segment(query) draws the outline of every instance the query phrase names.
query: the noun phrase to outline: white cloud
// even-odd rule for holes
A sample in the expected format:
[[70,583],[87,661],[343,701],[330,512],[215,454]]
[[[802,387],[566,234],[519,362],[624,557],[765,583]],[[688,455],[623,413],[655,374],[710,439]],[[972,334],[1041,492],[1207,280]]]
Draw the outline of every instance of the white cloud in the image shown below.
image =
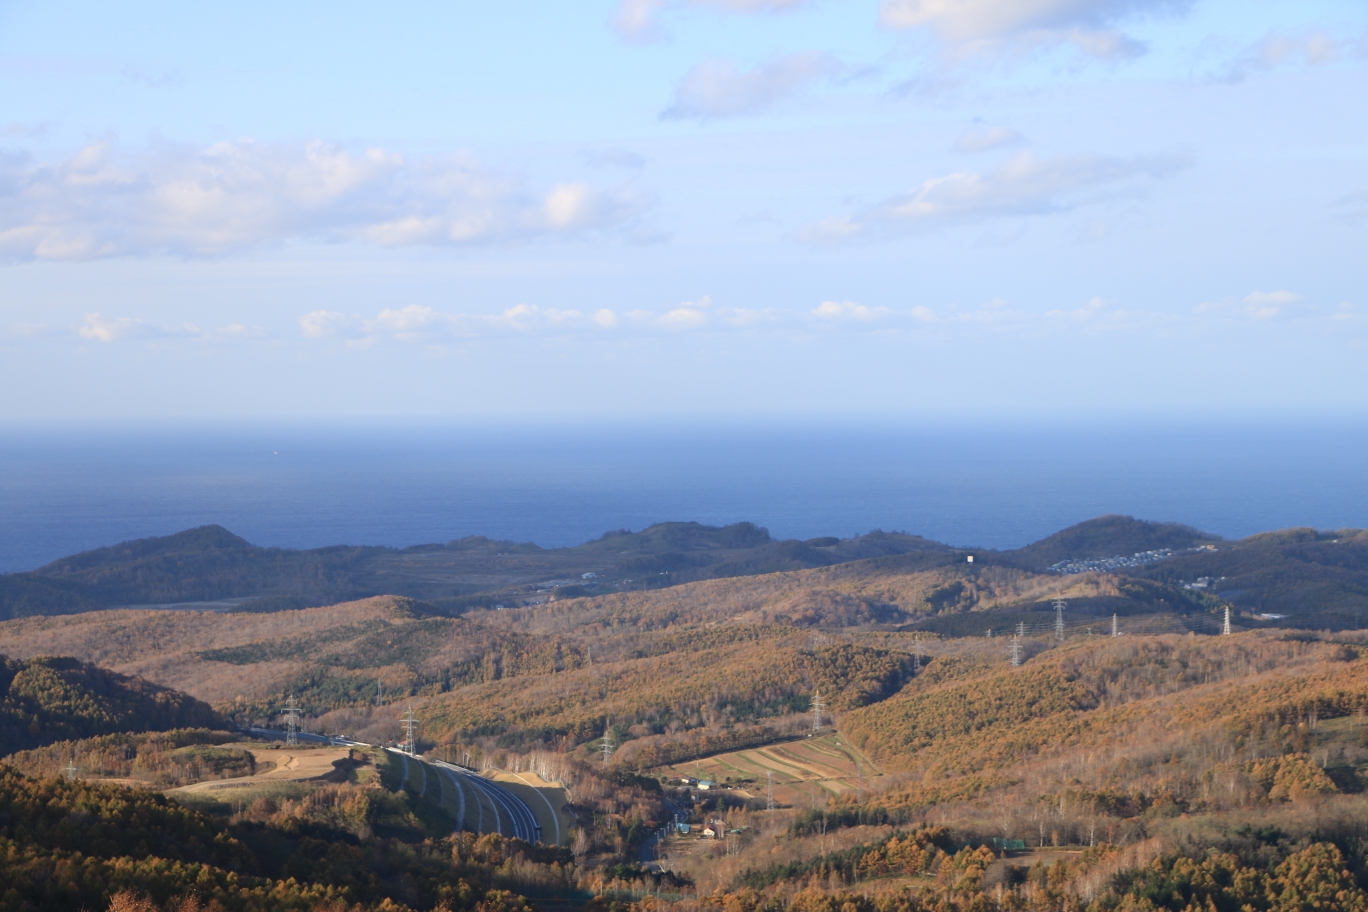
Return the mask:
[[708,311],[712,306],[712,299],[708,296],[703,296],[695,302],[686,302],[668,311],[658,319],[659,325],[671,330],[680,330],[699,329],[708,324]]
[[1002,126],[994,127],[983,125],[976,125],[962,133],[956,140],[953,147],[954,151],[962,153],[976,153],[1020,145],[1026,140],[1016,129]]
[[1355,305],[1347,300],[1339,304],[1337,312],[1331,315],[1330,320],[1338,322],[1347,322],[1360,320],[1362,316]]
[[884,307],[870,307],[849,301],[825,301],[811,311],[819,319],[830,322],[851,322],[868,323],[891,315],[893,311]]
[[263,339],[269,335],[263,327],[257,326],[250,326],[239,323],[233,323],[217,328],[213,334],[216,338],[228,340],[239,340],[243,341]]
[[345,331],[355,322],[355,318],[337,312],[322,310],[317,310],[301,316],[298,321],[304,335],[309,338],[321,338],[329,336],[339,335]]
[[77,332],[82,339],[107,343],[132,338],[139,338],[155,334],[155,329],[143,321],[128,318],[106,319],[99,312],[86,314]]
[[1148,15],[1181,12],[1191,5],[1190,0],[882,0],[879,22],[890,29],[928,29],[960,55],[1070,43],[1086,54],[1105,59],[1132,57],[1144,52],[1144,45],[1116,28],[1120,23]]
[[1193,309],[1196,314],[1232,318],[1241,318],[1256,322],[1264,322],[1304,312],[1302,296],[1289,291],[1280,290],[1271,292],[1253,291],[1242,299],[1228,298],[1200,303]]
[[[319,310],[298,319],[302,337],[315,343],[329,341],[358,351],[385,344],[447,346],[482,340],[535,338],[640,340],[693,334],[764,333],[793,337],[834,331],[905,334],[912,338],[985,335],[1030,338],[1079,334],[1227,332],[1234,324],[1277,334],[1291,325],[1329,330],[1364,323],[1363,312],[1347,301],[1334,308],[1313,308],[1297,293],[1276,289],[1200,303],[1187,312],[1130,309],[1098,296],[1076,306],[1029,311],[998,297],[974,306],[916,304],[904,309],[831,299],[807,309],[720,307],[708,295],[657,310],[639,309],[623,312],[604,307],[591,312],[523,304],[490,314],[445,311],[419,304],[387,306],[371,317]],[[159,346],[193,344],[260,344],[272,340],[264,328],[235,322],[208,332],[190,323],[165,327],[140,319],[88,313],[74,334],[85,340],[100,343],[138,342]],[[10,326],[9,338],[73,335],[71,328],[57,333],[42,325]]]
[[177,326],[162,326],[137,318],[121,317],[108,319],[98,312],[86,313],[75,332],[82,339],[104,343],[144,340],[184,340],[191,339],[214,340],[248,340],[265,338],[268,334],[263,328],[234,323],[209,332],[192,323],[184,323]]
[[1092,155],[1077,155],[1040,159],[1025,150],[991,172],[958,172],[926,180],[910,193],[850,215],[817,225],[805,232],[805,239],[818,242],[835,242],[869,234],[932,229],[1007,217],[1039,215],[1067,211],[1090,201],[1101,190],[1141,178],[1164,179],[1190,165],[1185,155],[1164,155],[1123,159]]
[[473,160],[457,157],[412,157],[380,149],[354,150],[318,141],[297,145],[227,142],[201,148],[167,144],[124,155],[109,139],[90,144],[63,162],[40,163],[25,155],[0,158],[0,255],[18,259],[74,259],[150,254],[213,255],[288,241],[358,242],[383,246],[448,246],[576,237],[628,227],[650,203],[628,189],[598,189],[582,183],[561,184],[540,195],[517,180],[491,172]]
[[802,89],[831,70],[834,62],[822,53],[810,51],[797,53],[744,72],[737,71],[731,62],[710,58],[696,66],[686,75],[678,88],[674,102],[662,114],[663,118],[710,120],[758,113]]

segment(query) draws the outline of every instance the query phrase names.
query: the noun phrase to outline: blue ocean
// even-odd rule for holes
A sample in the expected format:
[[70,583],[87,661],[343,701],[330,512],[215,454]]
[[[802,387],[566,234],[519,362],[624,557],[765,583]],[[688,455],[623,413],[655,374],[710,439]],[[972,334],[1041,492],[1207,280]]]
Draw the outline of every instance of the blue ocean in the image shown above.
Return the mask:
[[956,545],[996,548],[1018,547],[1084,519],[1108,513],[1182,522],[1228,538],[1288,526],[1368,527],[1368,425],[1331,423],[1158,426],[865,426],[828,424],[639,426],[557,423],[540,426],[284,426],[0,427],[0,572],[23,571],[85,549],[216,522],[259,545],[305,548],[334,544],[413,545],[476,535],[555,546],[576,544],[616,529],[638,529],[662,520],[694,520],[712,525],[751,520],[780,537],[848,536],[876,529],[907,531]]

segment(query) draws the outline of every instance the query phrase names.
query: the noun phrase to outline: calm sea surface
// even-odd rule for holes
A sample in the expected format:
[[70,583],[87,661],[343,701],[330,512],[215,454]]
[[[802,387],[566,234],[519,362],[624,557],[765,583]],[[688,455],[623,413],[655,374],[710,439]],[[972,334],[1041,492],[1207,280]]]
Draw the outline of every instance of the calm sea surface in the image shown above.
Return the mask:
[[1331,529],[1368,524],[1368,426],[1317,426],[1058,429],[784,427],[683,429],[555,426],[511,429],[319,429],[260,426],[216,429],[64,430],[0,427],[0,572],[26,570],[80,550],[216,522],[258,544],[301,548],[343,543],[405,546],[478,534],[551,546],[580,543],[615,528],[638,529],[661,520],[693,520],[713,524],[752,520],[779,537],[847,536],[877,528],[903,530],[961,546],[1017,547],[1081,520],[1110,512],[1184,522],[1229,538],[1299,524]]

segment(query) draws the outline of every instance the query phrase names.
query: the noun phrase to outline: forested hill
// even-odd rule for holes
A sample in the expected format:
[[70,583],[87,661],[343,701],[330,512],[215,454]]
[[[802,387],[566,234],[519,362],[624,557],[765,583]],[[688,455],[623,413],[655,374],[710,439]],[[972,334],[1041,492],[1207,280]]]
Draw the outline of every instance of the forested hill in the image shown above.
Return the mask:
[[[844,539],[774,540],[765,529],[746,522],[718,528],[692,522],[660,523],[639,532],[619,530],[575,547],[555,548],[476,537],[400,549],[370,546],[337,546],[307,550],[259,547],[219,526],[207,526],[163,537],[137,540],[61,559],[31,572],[0,576],[0,620],[32,616],[72,614],[114,607],[233,600],[241,611],[274,611],[332,604],[386,594],[424,600],[440,613],[457,616],[471,609],[533,605],[560,599],[664,588],[693,582],[839,566],[861,575],[919,572],[959,564],[964,572],[994,566],[1050,575],[1092,569],[1127,577],[1140,586],[1162,583],[1165,591],[1130,593],[1144,601],[1169,598],[1167,590],[1200,591],[1246,612],[1276,614],[1298,626],[1350,628],[1368,621],[1368,532],[1291,529],[1230,541],[1179,524],[1150,522],[1123,516],[1105,516],[1077,524],[1018,550],[958,549],[911,534],[878,532]],[[946,590],[941,601],[963,601],[960,594]],[[1095,605],[1108,616],[1121,606]]]
[[69,658],[37,658],[27,661],[15,661],[0,655],[0,756],[56,742],[121,732],[165,731],[181,728],[222,727],[224,720],[208,705],[185,694]]
[[1148,522],[1121,515],[1106,515],[1074,525],[1020,549],[1004,552],[1004,556],[1030,569],[1043,570],[1060,561],[1125,556],[1162,549],[1181,550],[1201,543],[1222,541],[1219,536],[1211,535],[1182,524]]
[[219,526],[207,526],[167,536],[127,542],[61,559],[31,572],[0,576],[0,620],[27,616],[67,614],[120,606],[254,598],[245,610],[275,610],[322,605],[387,593],[425,599],[454,614],[471,607],[615,591],[654,588],[692,581],[826,566],[860,559],[913,552],[950,553],[950,548],[913,535],[877,532],[852,538],[774,541],[766,530],[746,522],[718,528],[691,522],[659,523],[640,532],[615,531],[577,547],[544,549],[536,545],[472,537],[446,543],[396,549],[370,546],[337,546],[306,550],[259,547]]

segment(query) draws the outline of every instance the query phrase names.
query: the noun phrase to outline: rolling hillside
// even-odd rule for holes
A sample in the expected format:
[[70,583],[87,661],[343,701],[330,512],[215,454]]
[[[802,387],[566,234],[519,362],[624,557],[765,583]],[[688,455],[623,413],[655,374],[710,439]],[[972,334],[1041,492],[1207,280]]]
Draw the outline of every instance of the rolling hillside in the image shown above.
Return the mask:
[[512,605],[604,591],[656,588],[699,579],[732,577],[835,564],[889,554],[949,552],[947,547],[912,535],[877,533],[843,540],[774,541],[765,530],[748,523],[716,528],[694,523],[661,523],[637,533],[621,530],[572,548],[544,549],[532,544],[473,537],[443,544],[421,545],[401,549],[341,546],[303,550],[258,547],[216,525],[166,536],[132,541],[75,555],[26,573],[0,575],[0,618],[68,614],[111,607],[225,602],[245,611],[272,611],[330,604],[387,593],[433,601],[447,614],[503,602]]
[[[13,679],[15,737],[37,738],[20,760],[31,773],[53,768],[64,726],[85,738],[89,757],[118,771],[146,752],[143,783],[243,772],[242,748],[215,731],[167,733],[152,746],[133,731],[139,696],[101,704],[83,695],[103,687],[176,688],[228,723],[272,726],[292,693],[304,708],[306,730],[349,735],[376,744],[400,739],[399,715],[413,709],[426,758],[490,772],[515,789],[558,782],[565,799],[537,825],[560,827],[570,855],[522,848],[514,869],[491,843],[481,850],[448,836],[453,819],[478,827],[498,810],[478,785],[402,759],[331,782],[297,784],[235,805],[213,781],[181,798],[257,855],[256,885],[289,875],[311,893],[297,908],[345,896],[347,902],[473,908],[497,887],[635,904],[638,912],[775,912],[1216,909],[1368,908],[1368,632],[1353,630],[1368,570],[1368,534],[1293,530],[1228,543],[1179,526],[1103,516],[1016,552],[954,551],[907,536],[870,535],[846,542],[774,543],[753,527],[664,526],[559,552],[493,553],[486,578],[462,564],[463,582],[522,597],[503,606],[390,594],[307,608],[237,612],[102,610],[0,622]],[[393,862],[414,884],[306,877],[300,832],[329,844],[354,845],[387,858],[433,850],[476,860],[464,894],[434,866]],[[51,577],[63,586],[169,585],[178,571],[160,544],[73,559]],[[7,844],[0,849],[24,856],[22,897],[37,897],[48,864],[77,843]],[[206,553],[252,548],[216,531],[186,545],[186,578],[217,578]],[[601,584],[506,584],[512,559],[525,560],[528,580],[584,565]],[[717,789],[671,788],[681,775],[716,779]],[[661,577],[641,588],[623,566]],[[660,829],[671,817],[691,822],[688,833]],[[1062,636],[1056,635],[1055,599],[1065,599]],[[156,900],[165,907],[180,887],[165,886]],[[19,782],[16,795],[52,787]],[[434,567],[461,549],[440,547]],[[767,809],[769,774],[778,807]],[[1218,635],[1229,609],[1232,635]]]

